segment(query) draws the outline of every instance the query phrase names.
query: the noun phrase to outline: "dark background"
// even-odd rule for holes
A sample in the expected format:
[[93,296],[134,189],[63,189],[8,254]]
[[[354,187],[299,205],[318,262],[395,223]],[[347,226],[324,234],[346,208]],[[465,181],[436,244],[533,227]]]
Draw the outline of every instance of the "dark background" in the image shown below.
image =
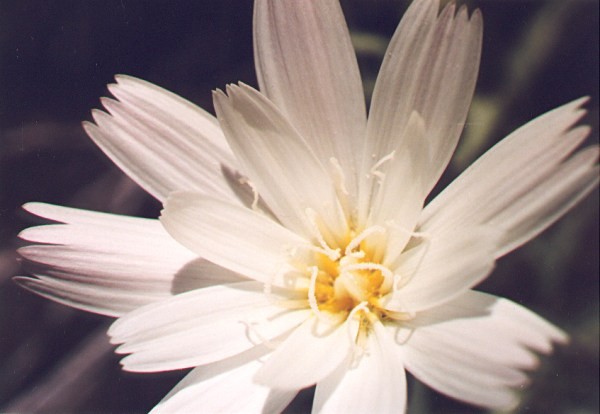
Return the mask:
[[[35,296],[17,287],[9,278],[21,272],[14,252],[18,231],[36,222],[19,209],[26,201],[43,201],[97,210],[156,217],[160,206],[116,169],[84,134],[79,122],[90,119],[90,109],[99,106],[98,98],[107,93],[105,86],[117,72],[133,75],[163,86],[212,111],[211,90],[239,80],[256,86],[251,47],[252,2],[248,0],[132,1],[0,0],[0,412],[145,412],[154,405],[185,374],[181,372],[144,375],[121,372],[104,333],[110,319],[70,309]],[[447,183],[488,147],[526,121],[554,107],[584,95],[592,96],[586,121],[594,127],[589,143],[598,143],[598,2],[594,0],[536,1],[483,0],[466,2],[483,10],[485,25],[484,51],[479,83],[469,122],[456,157],[440,186]],[[510,298],[529,307],[566,330],[572,337],[571,344],[545,359],[524,396],[521,413],[598,413],[598,310],[598,195],[597,191],[561,221],[525,247],[499,261],[497,270],[479,289]],[[342,3],[358,51],[367,100],[388,41],[406,7],[406,1],[376,0],[349,0]],[[414,381],[409,381],[409,413],[477,413],[482,411],[447,399]],[[311,396],[308,390],[291,405],[289,412],[308,412]]]

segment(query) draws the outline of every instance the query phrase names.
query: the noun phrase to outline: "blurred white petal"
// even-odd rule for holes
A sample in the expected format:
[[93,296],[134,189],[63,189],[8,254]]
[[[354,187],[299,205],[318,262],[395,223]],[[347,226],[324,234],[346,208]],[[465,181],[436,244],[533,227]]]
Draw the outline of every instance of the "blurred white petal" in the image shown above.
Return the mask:
[[223,167],[235,171],[237,163],[214,116],[176,95],[150,83],[132,77],[120,75],[116,77],[117,83],[109,86],[109,90],[119,101],[108,99],[102,101],[109,114],[99,111],[94,111],[95,124],[84,123],[85,130],[96,143],[117,165],[143,188],[162,202],[170,192],[177,190],[193,190],[232,201],[238,199],[223,173]]
[[330,375],[317,385],[313,409],[313,413],[336,413],[359,414],[371,412],[376,413],[401,413],[405,411],[406,403],[406,378],[402,360],[391,337],[380,323],[375,323],[362,355],[357,363],[350,358]]
[[287,263],[292,249],[306,245],[307,242],[292,232],[262,215],[245,208],[230,204],[194,193],[176,193],[168,199],[160,219],[166,230],[180,243],[201,256],[219,265],[259,281],[280,286],[294,285],[299,273]]
[[307,141],[323,165],[329,166],[331,157],[337,158],[345,174],[346,188],[353,197],[356,193],[358,172],[355,168],[360,158],[366,124],[366,112],[362,84],[355,54],[339,3],[335,0],[307,1],[285,0],[260,0],[255,3],[254,28],[255,61],[260,89],[282,112]]
[[[376,169],[382,175],[376,176],[379,181],[375,187],[367,222],[371,224],[376,223],[385,223],[388,230],[387,235],[385,261],[392,262],[403,250],[409,240],[421,214],[426,194],[424,187],[424,178],[421,170],[423,165],[427,163],[429,155],[426,151],[410,151],[400,145],[394,152],[389,160]],[[409,139],[408,144],[423,147],[421,140],[425,137],[425,123],[418,113],[413,112],[402,134]]]
[[278,302],[288,298],[273,295],[269,296],[264,294],[262,284],[254,282],[243,282],[200,289],[178,295],[166,300],[140,308],[118,319],[111,327],[108,333],[113,343],[122,344],[116,352],[132,354],[122,360],[123,368],[130,371],[146,372],[179,369],[207,364],[232,356],[278,336],[300,324],[307,316],[307,310],[284,311]]
[[267,99],[254,89],[243,84],[239,86],[231,85],[227,88],[227,95],[220,91],[215,92],[214,97],[215,108],[225,134],[244,171],[248,174],[260,194],[276,216],[285,226],[306,237],[313,236],[312,225],[307,217],[306,209],[313,209],[333,231],[339,235],[346,224],[341,215],[332,180],[328,177],[328,172],[316,156],[314,151],[280,111]]
[[331,324],[320,320],[313,315],[299,327],[275,350],[255,376],[255,382],[277,389],[288,390],[298,390],[314,384],[328,376],[332,372],[347,358],[351,351],[352,340],[356,335],[357,325],[352,321],[348,321],[342,324]]
[[[370,166],[379,159],[398,147],[413,152],[417,160],[422,158],[420,152],[428,151],[429,161],[420,165],[424,178],[424,185],[427,191],[433,186],[449,162],[463,127],[472,98],[480,60],[482,31],[482,19],[479,11],[475,10],[469,19],[465,6],[455,13],[455,6],[452,2],[438,15],[439,1],[414,1],[405,14],[389,45],[375,86],[368,121],[366,146],[363,152],[365,163],[364,171],[369,171]],[[426,137],[398,135],[398,131],[402,131],[414,110],[423,118],[426,128]],[[415,145],[411,140],[418,140],[419,145]]]
[[115,317],[126,313],[131,310],[160,299],[162,296],[123,290],[106,288],[102,286],[96,286],[92,283],[73,282],[66,278],[62,278],[54,274],[50,277],[34,274],[35,278],[19,276],[14,278],[15,282],[34,293],[46,298],[65,305],[91,312]]
[[[405,341],[398,339],[407,369],[420,380],[437,390],[457,399],[490,408],[503,409],[513,408],[518,401],[514,389],[527,384],[529,380],[522,370],[534,368],[539,361],[532,351],[547,353],[552,350],[551,342],[563,342],[567,339],[565,334],[530,311],[513,302],[474,291],[470,291],[452,302],[421,314],[409,324],[410,332]],[[388,326],[388,330],[398,338],[396,327]]]
[[281,412],[296,395],[298,391],[291,391],[273,390],[255,383],[252,378],[261,365],[260,359],[266,354],[264,347],[257,347],[251,350],[222,361],[196,368],[189,373],[150,413],[154,414],[178,412],[182,413],[203,412],[208,413]]
[[597,166],[598,148],[592,147],[571,155],[589,133],[589,127],[572,127],[586,112],[580,108],[586,98],[572,102],[538,117],[509,135],[481,157],[427,206],[423,213],[421,228],[426,231],[446,232],[450,234],[472,225],[489,224],[505,231],[505,236],[498,247],[497,256],[501,256],[533,238],[563,215],[586,195],[598,185],[598,170]]
[[112,316],[119,316],[142,305],[166,298],[174,294],[215,284],[239,281],[241,276],[204,260],[172,239],[157,220],[130,217],[63,207],[39,203],[28,203],[24,209],[43,218],[67,223],[39,226],[26,229],[19,235],[22,239],[36,244],[19,249],[20,255],[26,259],[34,274],[51,276],[37,279],[19,278],[19,283],[45,296],[49,296],[75,307]]
[[492,271],[495,261],[494,255],[499,237],[499,233],[489,228],[476,228],[457,235],[437,237],[433,234],[430,239],[425,239],[419,246],[412,249],[400,257],[395,271],[403,286],[389,295],[389,302],[384,302],[386,309],[402,312],[416,312],[428,309],[442,304],[463,293],[485,278]]

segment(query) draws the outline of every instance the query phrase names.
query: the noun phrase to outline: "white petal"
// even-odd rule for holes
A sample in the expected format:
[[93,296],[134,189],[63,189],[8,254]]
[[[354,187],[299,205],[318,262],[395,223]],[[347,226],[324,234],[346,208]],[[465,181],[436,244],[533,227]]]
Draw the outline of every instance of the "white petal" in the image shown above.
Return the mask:
[[313,225],[305,213],[308,208],[313,209],[335,234],[340,235],[347,229],[336,195],[334,186],[327,171],[304,140],[276,107],[261,94],[247,85],[237,86],[230,85],[227,89],[228,96],[220,91],[215,92],[214,99],[215,109],[229,143],[239,160],[242,167],[256,186],[260,195],[279,220],[287,227],[306,237],[314,236]]
[[361,80],[355,55],[341,9],[337,0],[304,1],[286,0],[262,0],[255,3],[254,30],[255,59],[260,89],[284,114],[307,141],[324,165],[329,165],[330,156],[337,158],[345,174],[346,188],[351,194],[355,194],[357,169],[366,123],[366,112]]
[[288,261],[293,250],[307,245],[306,241],[265,216],[246,208],[202,196],[195,193],[174,193],[167,201],[160,220],[167,231],[180,243],[210,261],[226,268],[262,282],[284,287],[294,287],[298,278],[306,279],[306,275],[289,265]]
[[215,286],[184,293],[163,301],[135,310],[116,321],[108,331],[112,343],[124,343],[116,351],[120,353],[132,353],[122,360],[123,368],[130,371],[146,372],[179,369],[202,365],[230,357],[283,334],[302,322],[308,315],[308,310],[289,311],[276,303],[287,298],[275,294],[271,296],[264,294],[262,284],[255,282],[244,282],[234,284]]
[[461,233],[438,236],[434,234],[422,241],[420,245],[411,249],[399,257],[398,263],[394,266],[395,272],[400,279],[398,289],[391,293],[385,306],[388,309],[401,312],[415,312],[430,308],[450,300],[461,294],[482,280],[492,271],[495,261],[494,255],[500,234],[492,228],[478,228],[476,229],[466,229]]
[[[421,214],[426,194],[423,187],[422,163],[427,161],[427,151],[415,152],[407,151],[403,148],[397,148],[392,157],[379,168],[381,175],[373,177],[379,181],[373,201],[370,205],[368,225],[384,225],[387,229],[386,252],[385,256],[387,261],[394,261],[408,242]],[[419,137],[423,138],[425,133],[425,126],[422,119],[417,113],[413,112],[403,133],[414,138],[411,143],[415,144],[420,141]]]
[[405,413],[406,401],[406,378],[403,364],[398,352],[397,346],[389,334],[378,321],[369,333],[364,355],[355,364],[349,357],[347,364],[343,364],[328,377],[317,384],[313,408],[313,413],[342,413],[353,414],[376,413]]
[[147,191],[161,201],[165,199],[169,192],[176,190],[193,190],[230,200],[237,199],[222,171],[223,167],[235,170],[236,163],[215,118],[207,112],[176,95],[147,82],[127,76],[116,76],[117,84],[109,86],[109,90],[120,102],[107,99],[102,102],[112,116],[100,111],[93,112],[96,124],[84,123],[85,130],[101,149],[124,171]]
[[490,408],[509,409],[515,406],[518,400],[512,388],[522,387],[528,383],[528,377],[520,370],[533,368],[538,362],[530,350],[547,353],[551,351],[551,341],[565,342],[565,334],[535,314],[513,302],[478,292],[471,291],[452,302],[433,310],[418,315],[410,324],[411,332],[403,347],[403,353],[407,369],[420,380],[437,390],[454,398]]
[[597,188],[599,180],[599,169],[597,163],[599,152],[599,147],[592,147],[581,151],[562,164],[553,174],[535,188],[523,195],[508,208],[501,211],[489,221],[490,225],[499,227],[507,230],[496,256],[502,256],[532,239],[565,214],[591,192]]
[[580,99],[540,116],[517,130],[488,151],[427,206],[423,214],[421,228],[425,231],[455,232],[462,228],[487,223],[505,231],[505,236],[498,248],[497,256],[503,255],[534,237],[563,215],[583,197],[596,187],[598,180],[598,168],[594,165],[597,159],[598,147],[592,147],[573,156],[569,156],[582,142],[589,133],[589,127],[571,128],[585,112],[580,108],[586,99]]
[[[422,171],[427,174],[425,186],[428,191],[435,183],[445,168],[454,150],[465,121],[473,93],[480,60],[482,29],[481,13],[477,9],[469,20],[467,10],[463,6],[455,15],[455,6],[452,2],[437,16],[439,1],[417,0],[408,9],[390,43],[375,86],[368,123],[364,170],[368,172],[373,163],[372,155],[377,160],[403,144],[408,151],[422,151],[425,146],[431,151],[429,164],[422,165]],[[413,111],[418,112],[425,121],[427,136],[420,140],[420,145],[412,145],[409,140],[419,138],[401,136],[402,142],[398,142],[398,131],[403,131]]]
[[28,288],[47,297],[83,309],[112,316],[117,316],[143,305],[181,292],[214,284],[241,280],[239,275],[201,259],[171,238],[162,227],[158,221],[82,210],[37,203],[29,203],[23,207],[33,214],[53,220],[68,223],[40,226],[27,229],[20,234],[21,239],[44,245],[31,245],[19,249],[19,253],[27,260],[27,264],[36,275],[47,276],[39,279],[18,279]]
[[140,294],[134,291],[125,291],[97,286],[93,284],[73,282],[65,278],[65,280],[57,277],[48,278],[43,275],[35,275],[35,278],[18,276],[12,280],[28,290],[41,296],[62,304],[87,311],[114,317],[124,314],[131,310],[160,299],[158,295],[154,296],[144,293]]
[[256,382],[273,388],[287,390],[296,390],[313,385],[329,375],[346,359],[350,352],[352,340],[356,337],[357,327],[354,322],[346,322],[339,325],[321,321],[313,315],[294,331],[273,353],[254,377]]
[[238,413],[281,412],[296,395],[298,391],[290,391],[272,390],[268,388],[254,383],[252,377],[262,364],[259,360],[265,353],[264,347],[257,347],[249,351],[222,361],[196,368],[189,373],[151,412],[152,414],[169,413]]

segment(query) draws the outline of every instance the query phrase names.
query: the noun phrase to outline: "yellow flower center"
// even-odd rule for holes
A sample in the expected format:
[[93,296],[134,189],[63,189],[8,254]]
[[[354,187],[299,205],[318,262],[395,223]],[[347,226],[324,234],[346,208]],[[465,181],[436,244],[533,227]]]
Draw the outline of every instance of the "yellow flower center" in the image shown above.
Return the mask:
[[367,308],[371,312],[378,316],[382,316],[384,312],[380,304],[380,299],[392,290],[394,274],[387,268],[381,264],[374,251],[367,246],[365,239],[375,233],[380,233],[383,229],[376,227],[372,227],[357,235],[351,234],[349,243],[337,250],[320,251],[315,253],[315,265],[309,268],[311,275],[311,282],[309,292],[309,302],[316,313],[326,312],[332,314],[347,314],[360,305]]

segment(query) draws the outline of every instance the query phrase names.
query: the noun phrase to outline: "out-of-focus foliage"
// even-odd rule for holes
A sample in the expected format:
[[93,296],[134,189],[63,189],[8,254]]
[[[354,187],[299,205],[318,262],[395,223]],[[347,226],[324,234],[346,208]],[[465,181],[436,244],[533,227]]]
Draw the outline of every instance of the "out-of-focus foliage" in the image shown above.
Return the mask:
[[[23,0],[0,2],[0,412],[144,412],[155,404],[185,372],[144,375],[122,373],[104,334],[110,320],[57,305],[21,290],[10,281],[11,276],[22,273],[15,254],[18,230],[36,223],[19,209],[25,201],[43,201],[98,210],[155,217],[161,207],[115,168],[83,133],[79,123],[86,119],[115,73],[126,73],[155,82],[212,111],[210,90],[240,80],[255,85],[251,33],[252,2],[248,0],[162,1],[151,2],[120,0],[96,2]],[[590,142],[598,142],[598,2],[594,0],[541,1],[471,0],[467,5],[482,8],[485,22],[484,50],[479,83],[470,117],[453,165],[439,184],[443,187],[477,156],[521,124],[554,107],[581,96],[590,95],[588,123],[594,128]],[[571,344],[543,360],[530,388],[524,390],[521,412],[544,413],[559,412],[598,413],[598,399],[598,196],[597,192],[536,240],[500,261],[495,272],[479,289],[514,299],[564,328],[572,337]],[[388,41],[407,5],[406,1],[378,0],[350,0],[342,2],[359,56],[368,101]],[[409,413],[477,413],[481,410],[452,401],[411,380],[409,387]],[[287,408],[290,413],[309,411],[311,390],[305,391]]]

